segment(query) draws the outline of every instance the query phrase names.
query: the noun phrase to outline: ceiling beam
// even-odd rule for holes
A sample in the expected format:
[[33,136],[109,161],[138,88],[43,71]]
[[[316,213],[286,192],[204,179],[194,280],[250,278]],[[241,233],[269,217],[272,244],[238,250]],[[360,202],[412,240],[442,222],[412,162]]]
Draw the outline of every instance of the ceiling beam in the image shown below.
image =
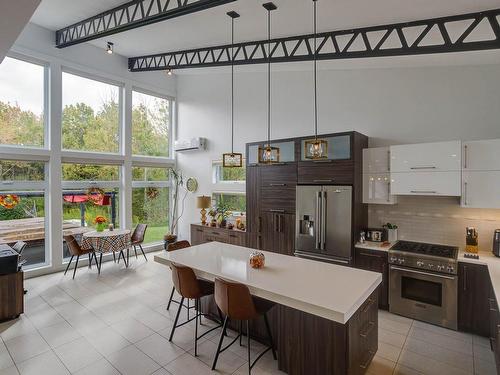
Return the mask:
[[237,0],[133,0],[124,4],[56,31],[56,48],[62,48],[100,38],[144,26],[169,19],[200,11],[225,4]]
[[[410,22],[327,32],[317,34],[318,41],[317,60],[327,60],[443,53],[496,49],[500,49],[500,9]],[[231,66],[231,45],[230,44],[129,58],[129,70],[134,72],[203,67]],[[304,61],[314,60],[313,34],[271,39],[270,59],[272,63]],[[267,49],[268,40],[262,40],[234,44],[234,65],[260,64],[268,62]]]

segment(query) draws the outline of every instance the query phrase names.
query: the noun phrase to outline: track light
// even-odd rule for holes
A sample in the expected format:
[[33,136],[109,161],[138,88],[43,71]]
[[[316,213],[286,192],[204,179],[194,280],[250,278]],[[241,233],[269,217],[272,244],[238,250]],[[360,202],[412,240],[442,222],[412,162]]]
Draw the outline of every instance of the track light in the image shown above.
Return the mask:
[[172,76],[173,74],[173,73],[172,69],[168,69],[167,71],[167,75]]
[[111,42],[107,42],[107,47],[106,52],[111,55],[112,53],[113,55],[113,48],[114,44]]

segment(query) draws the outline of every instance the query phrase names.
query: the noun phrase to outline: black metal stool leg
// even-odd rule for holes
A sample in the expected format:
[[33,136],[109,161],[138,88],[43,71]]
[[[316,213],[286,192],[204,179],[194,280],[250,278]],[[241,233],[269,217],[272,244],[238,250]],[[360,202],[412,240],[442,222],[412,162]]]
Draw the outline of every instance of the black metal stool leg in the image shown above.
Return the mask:
[[91,253],[88,253],[88,260],[89,260],[88,264],[88,268],[91,269],[92,267],[92,260]]
[[65,276],[67,272],[74,257],[74,255],[72,255],[70,260],[68,264],[64,273]]
[[136,247],[134,244],[134,250],[136,258],[137,260],[138,258],[138,256]]
[[103,254],[101,251],[99,261],[98,271],[98,274],[100,274],[102,265],[102,258]]
[[212,367],[212,371],[215,370],[217,362],[220,352],[225,334],[224,334],[226,330],[228,323],[229,319],[226,315],[221,333],[217,349],[216,354],[213,361]]
[[172,290],[169,300],[166,310],[168,311],[170,307],[174,294],[175,290],[175,287],[172,287]]
[[144,251],[141,244],[139,244],[139,247],[146,261],[148,261],[148,260]]
[[239,341],[239,345],[242,346],[242,341],[243,331],[242,327],[243,329],[243,321],[240,321],[239,324],[239,334],[240,336]]
[[113,250],[113,255],[114,263],[116,263],[116,256],[114,251]]
[[250,337],[249,326],[249,322],[247,319],[246,323],[247,343],[248,365],[248,374],[250,375],[251,373],[251,369],[252,365],[251,362],[250,343]]
[[270,342],[270,344],[274,360],[277,360],[277,358],[275,350],[274,343],[273,339],[272,334],[266,313],[264,313],[264,319],[266,327],[266,328]]
[[73,274],[73,280],[75,277],[76,271],[78,266],[79,256],[78,254],[76,261]]
[[198,299],[195,299],[195,340],[195,349],[194,354],[196,358],[197,354],[197,350],[198,334],[198,324],[199,318],[200,316],[198,311],[199,301]]
[[178,321],[182,307],[183,307],[184,297],[181,297],[181,298],[179,306],[174,323],[174,325],[173,325],[169,339],[170,343],[172,341],[175,330],[177,326]]

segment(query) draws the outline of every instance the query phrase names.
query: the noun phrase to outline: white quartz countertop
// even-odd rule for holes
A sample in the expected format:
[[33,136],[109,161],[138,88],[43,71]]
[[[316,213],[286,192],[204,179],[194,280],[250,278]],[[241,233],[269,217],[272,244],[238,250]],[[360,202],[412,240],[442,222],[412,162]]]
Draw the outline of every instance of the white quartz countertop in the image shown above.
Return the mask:
[[364,243],[358,242],[355,245],[356,248],[371,250],[383,251],[387,251],[395,244],[393,243],[385,243],[379,242],[365,241]]
[[249,256],[255,250],[249,248],[215,242],[211,242],[155,256],[155,261],[167,265],[172,262],[191,267],[198,276],[212,281],[217,277],[246,284],[252,294],[275,302],[340,323],[345,324],[383,280],[380,273],[366,271],[338,265],[263,251],[265,258],[265,267],[261,269],[252,269],[249,264]]
[[500,303],[500,258],[495,256],[494,256],[492,252],[479,252],[479,259],[465,258],[464,256],[464,252],[460,251],[458,258],[459,262],[465,262],[474,264],[485,265],[488,267],[490,278],[497,302]]

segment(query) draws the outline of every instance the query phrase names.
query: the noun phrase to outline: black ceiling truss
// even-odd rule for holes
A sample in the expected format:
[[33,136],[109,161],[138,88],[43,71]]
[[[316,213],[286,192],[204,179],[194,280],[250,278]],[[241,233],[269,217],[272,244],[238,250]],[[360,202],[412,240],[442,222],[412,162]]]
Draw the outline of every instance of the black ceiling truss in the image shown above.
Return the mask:
[[[500,8],[482,12],[409,22],[362,28],[318,33],[317,60],[325,60],[393,56],[428,54],[496,49],[500,49]],[[203,67],[231,66],[231,45],[217,46],[129,58],[129,70],[134,72]],[[314,60],[313,46],[314,34],[271,39],[271,62],[276,63]],[[234,44],[234,65],[258,64],[267,62],[267,40]]]
[[200,11],[235,1],[236,0],[133,0],[124,4],[64,28],[56,31],[56,47],[62,48],[100,38],[147,25],[169,19]]

